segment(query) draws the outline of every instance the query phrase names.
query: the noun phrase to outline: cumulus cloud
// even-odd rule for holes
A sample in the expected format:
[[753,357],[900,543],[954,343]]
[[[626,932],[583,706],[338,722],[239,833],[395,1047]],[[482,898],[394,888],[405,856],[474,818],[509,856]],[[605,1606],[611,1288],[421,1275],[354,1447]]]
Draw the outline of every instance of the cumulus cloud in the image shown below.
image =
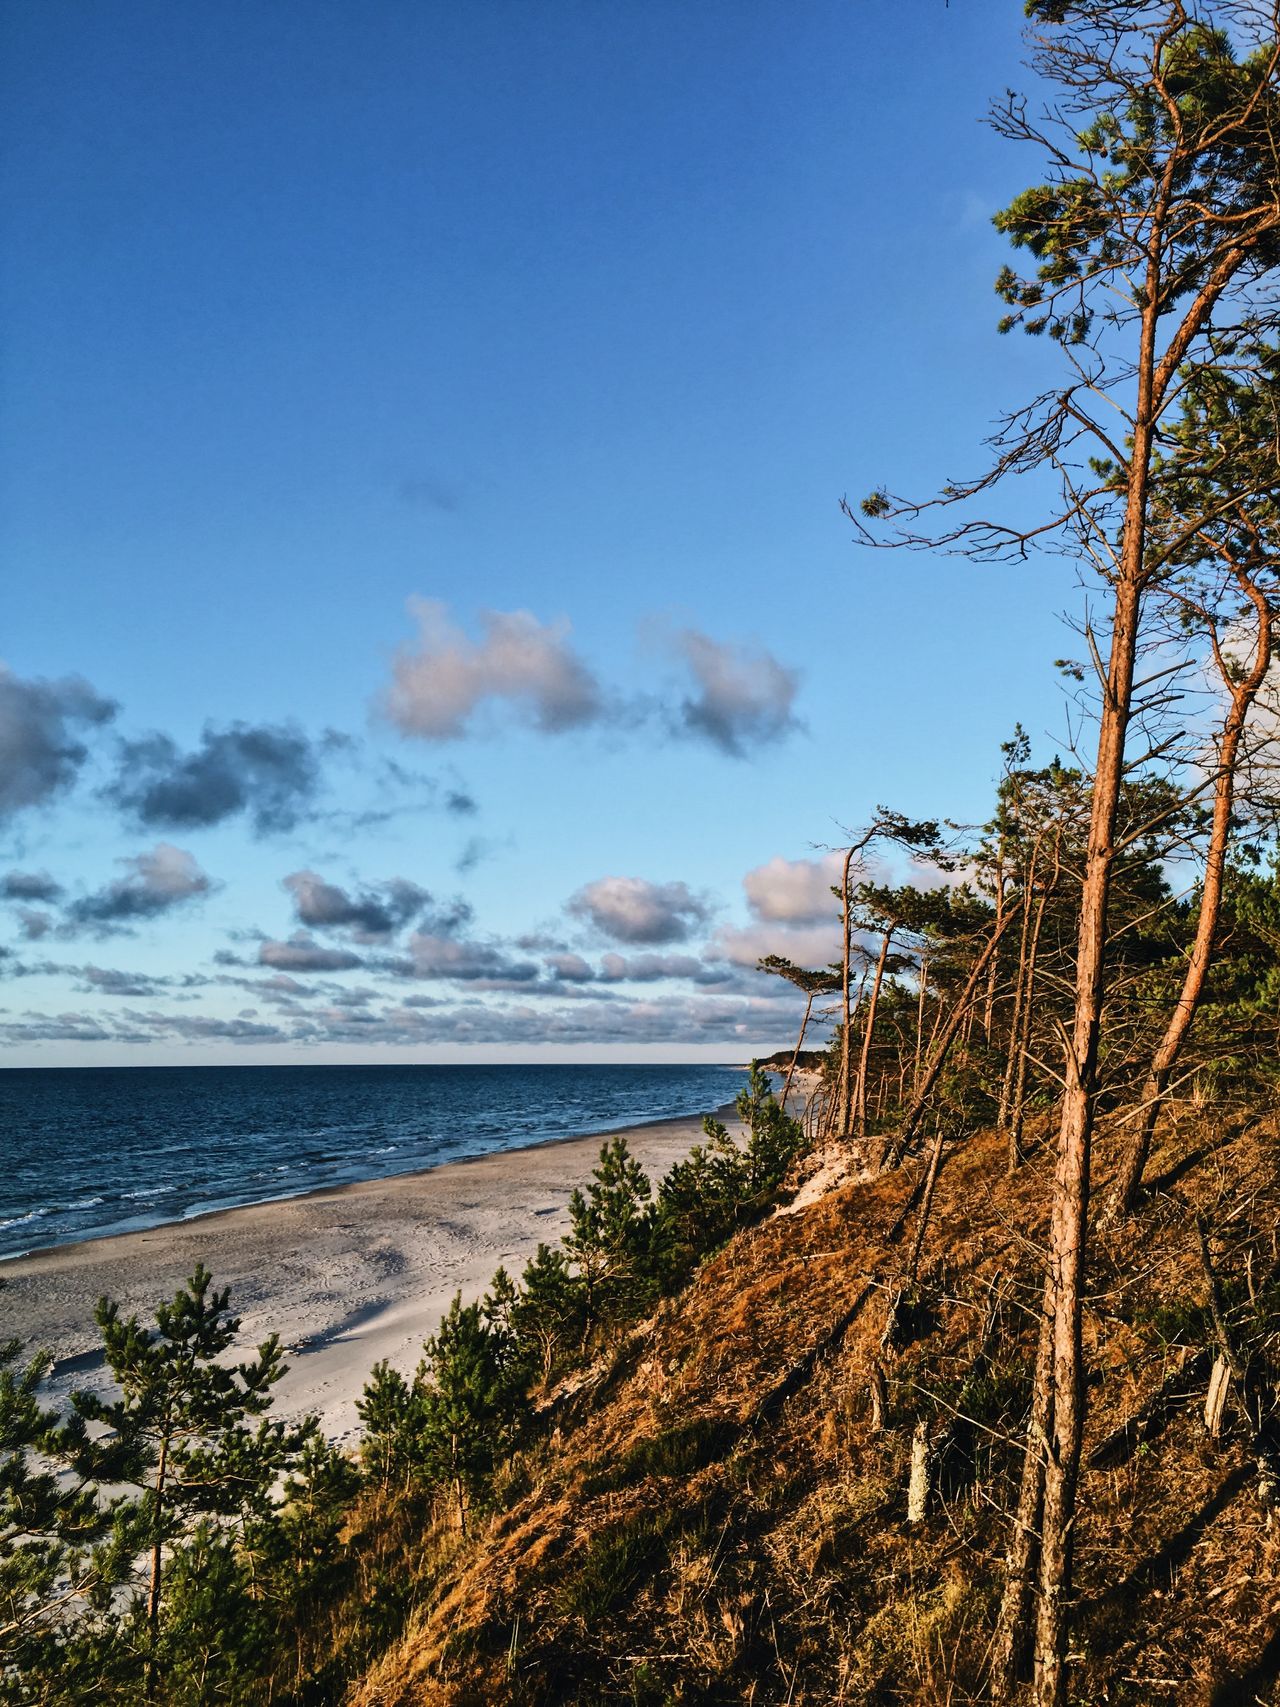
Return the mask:
[[320,785],[320,756],[327,745],[341,744],[339,736],[318,744],[296,727],[234,723],[221,730],[207,724],[197,747],[185,754],[169,736],[157,733],[120,744],[118,775],[106,795],[148,827],[180,829],[212,826],[240,813],[247,815],[258,834],[291,829],[312,803]]
[[735,758],[779,740],[801,727],[794,711],[799,676],[763,647],[719,641],[692,627],[668,635],[662,643],[677,654],[692,685],[682,696],[669,692],[628,695],[602,681],[570,643],[568,621],[544,623],[527,611],[479,613],[480,639],[474,639],[453,621],[444,602],[414,598],[408,605],[420,628],[416,645],[400,649],[393,662],[391,683],[379,702],[382,713],[404,733],[430,740],[458,739],[473,730],[484,707],[501,704],[517,708],[528,726],[550,735],[594,724],[650,728],[659,734],[703,740]]
[[50,915],[31,907],[21,906],[15,910],[24,937],[28,940],[37,940],[47,935],[53,927],[54,921]]
[[365,961],[351,951],[323,946],[304,933],[297,933],[287,941],[268,940],[260,944],[258,956],[259,963],[286,972],[334,972],[352,969],[363,965]]
[[637,877],[604,877],[579,889],[567,904],[567,910],[612,940],[645,945],[662,945],[686,940],[692,929],[705,924],[710,908],[682,882],[658,884]]
[[723,926],[716,932],[706,950],[709,955],[743,968],[754,968],[759,959],[771,954],[781,955],[802,966],[820,969],[840,957],[841,951],[840,931],[838,919],[827,925],[790,926],[773,923],[754,924],[746,927]]
[[604,982],[650,982],[669,978],[702,980],[708,973],[702,961],[692,956],[684,955],[665,955],[650,953],[627,957],[611,952],[602,956],[600,976]]
[[101,968],[94,965],[87,965],[78,969],[77,973],[86,988],[107,995],[138,997],[152,995],[158,989],[167,984],[169,980],[112,968]]
[[23,1044],[55,1041],[86,1042],[120,1041],[119,1031],[114,1027],[110,1028],[97,1016],[80,1013],[66,1012],[54,1015],[29,1011],[19,1019],[0,1022],[0,1037],[13,1044]]
[[807,925],[830,921],[838,912],[839,904],[831,889],[839,889],[842,877],[843,855],[837,851],[816,859],[787,860],[779,856],[748,872],[742,880],[749,908],[757,920],[795,925]]
[[[839,888],[842,874],[843,854],[837,850],[816,858],[790,860],[778,856],[747,872],[742,882],[752,922],[744,926],[723,924],[705,947],[707,956],[743,970],[754,968],[760,958],[775,954],[802,966],[821,969],[839,958],[842,952],[839,905],[831,887]],[[875,862],[863,862],[859,876],[878,880],[885,874]]]
[[93,964],[80,966],[63,962],[44,961],[16,964],[7,970],[12,977],[63,977],[77,981],[76,988],[81,993],[128,996],[150,995],[162,989],[174,987],[185,990],[204,985],[209,981],[195,974],[164,976],[129,972],[114,968],[103,968]]
[[547,957],[546,963],[556,979],[572,983],[583,983],[592,981],[596,975],[589,963],[581,956],[574,953],[554,953]]
[[[254,997],[295,1012],[303,1011],[302,1004],[311,1000],[319,993],[319,988],[314,984],[300,982],[288,973],[276,972],[266,977],[233,976],[225,973],[217,974],[212,981],[216,984],[240,989],[251,993]],[[329,985],[335,993],[341,990],[341,985]]]
[[764,649],[717,642],[698,630],[683,629],[674,642],[694,679],[695,691],[682,702],[675,725],[682,734],[706,740],[730,756],[742,757],[753,747],[776,742],[801,727],[792,710],[798,686],[798,676]]
[[[431,905],[432,894],[406,879],[396,878],[364,891],[352,892],[326,881],[309,869],[287,875],[282,882],[292,895],[299,923],[313,929],[348,931],[361,942],[385,941]],[[469,909],[460,903],[451,915],[458,923],[469,916]]]
[[398,652],[393,663],[393,679],[381,706],[386,716],[404,733],[432,740],[454,739],[466,733],[473,715],[488,702],[507,702],[518,706],[541,733],[558,733],[597,721],[604,712],[603,696],[596,677],[569,644],[567,621],[544,624],[527,611],[480,613],[481,639],[475,642],[451,621],[445,604],[436,600],[412,599],[409,606],[420,627],[417,645]]
[[212,890],[212,881],[200,868],[192,854],[166,842],[158,842],[153,850],[118,862],[127,868],[126,875],[91,895],[72,902],[67,909],[68,918],[75,923],[108,926],[153,918]]
[[0,818],[44,802],[71,785],[89,753],[81,734],[110,720],[118,708],[77,675],[56,680],[19,678],[8,666],[0,664]]
[[394,969],[405,975],[426,979],[448,979],[469,982],[525,983],[538,978],[539,969],[535,962],[514,959],[498,945],[457,938],[447,934],[425,931],[413,933],[408,942],[408,963],[398,963]]
[[289,1034],[279,1026],[259,1022],[243,1016],[227,1019],[215,1016],[163,1013],[139,1013],[127,1011],[125,1016],[136,1027],[148,1027],[153,1037],[168,1035],[194,1042],[224,1040],[240,1043],[262,1043],[286,1041]]
[[57,900],[63,892],[62,886],[47,872],[32,873],[13,870],[0,879],[0,894],[4,899],[25,902],[50,903]]

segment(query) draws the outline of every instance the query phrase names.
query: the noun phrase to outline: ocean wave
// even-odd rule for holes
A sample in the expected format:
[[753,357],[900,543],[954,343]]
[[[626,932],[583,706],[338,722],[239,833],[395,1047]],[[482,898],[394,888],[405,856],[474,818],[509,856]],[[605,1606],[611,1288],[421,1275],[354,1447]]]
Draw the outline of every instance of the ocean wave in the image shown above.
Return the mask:
[[48,1208],[40,1207],[30,1211],[25,1214],[0,1221],[0,1231],[13,1227],[28,1224],[48,1214]]

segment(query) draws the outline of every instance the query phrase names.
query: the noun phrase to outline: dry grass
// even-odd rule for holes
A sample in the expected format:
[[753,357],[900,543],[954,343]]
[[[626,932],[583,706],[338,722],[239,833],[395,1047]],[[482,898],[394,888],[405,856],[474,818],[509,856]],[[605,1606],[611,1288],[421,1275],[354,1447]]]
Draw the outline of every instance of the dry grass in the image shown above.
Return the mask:
[[[1035,1332],[1044,1159],[1006,1180],[1000,1139],[981,1134],[954,1146],[941,1171],[907,1343],[881,1348],[888,1297],[901,1283],[915,1224],[901,1216],[916,1183],[916,1167],[839,1190],[739,1237],[625,1346],[608,1378],[588,1384],[513,1485],[527,1490],[443,1570],[436,1598],[350,1695],[351,1707],[557,1703],[958,1704],[979,1699]],[[1240,1410],[1223,1441],[1209,1444],[1198,1421],[1205,1381],[1192,1379],[1135,1434],[1115,1436],[1209,1343],[1192,1217],[1200,1209],[1218,1229],[1214,1258],[1233,1296],[1245,1302],[1275,1261],[1280,1204],[1275,1124],[1180,1111],[1151,1167],[1162,1188],[1137,1221],[1100,1234],[1086,1338],[1093,1376],[1088,1451],[1116,1436],[1082,1482],[1075,1692],[1079,1702],[1273,1703],[1280,1660],[1279,1539],[1260,1502]],[[904,1498],[911,1428],[925,1416],[940,1447],[940,1499],[920,1532],[907,1530]],[[872,1433],[867,1388],[877,1359],[888,1377],[888,1428]],[[974,1359],[993,1298],[1000,1304],[987,1361]]]

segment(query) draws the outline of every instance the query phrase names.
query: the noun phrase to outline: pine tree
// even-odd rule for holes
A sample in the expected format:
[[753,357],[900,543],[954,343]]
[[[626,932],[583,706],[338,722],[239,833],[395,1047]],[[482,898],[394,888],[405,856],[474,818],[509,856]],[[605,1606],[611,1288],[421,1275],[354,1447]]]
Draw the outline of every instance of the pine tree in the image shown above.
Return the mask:
[[382,1359],[374,1365],[356,1407],[362,1426],[361,1455],[367,1475],[384,1493],[398,1483],[406,1488],[418,1467],[417,1443],[421,1419],[421,1391]]
[[315,1433],[307,1440],[283,1484],[283,1505],[265,1521],[248,1527],[241,1550],[252,1595],[268,1609],[280,1663],[292,1672],[294,1689],[302,1684],[321,1609],[335,1600],[353,1570],[353,1561],[342,1540],[362,1480],[356,1465],[340,1450]]
[[511,1440],[514,1426],[513,1391],[501,1343],[485,1322],[480,1303],[463,1306],[460,1293],[455,1295],[436,1335],[427,1342],[424,1362],[417,1377],[422,1393],[418,1447],[426,1474],[432,1482],[450,1487],[455,1498],[460,1530],[466,1534],[468,1510],[484,1487]]
[[170,1548],[166,1563],[162,1619],[152,1688],[169,1707],[214,1707],[214,1703],[242,1703],[249,1700],[259,1679],[270,1670],[272,1653],[280,1631],[277,1612],[255,1594],[249,1564],[234,1535],[209,1518],[202,1518]]
[[82,1634],[98,1626],[88,1614],[103,1610],[130,1563],[127,1499],[103,1499],[96,1481],[114,1479],[121,1465],[112,1443],[95,1444],[79,1418],[65,1419],[39,1403],[37,1392],[51,1365],[45,1353],[20,1363],[21,1341],[10,1339],[0,1344],[0,1700],[15,1702],[39,1699],[63,1677],[68,1694],[73,1692],[77,1654],[68,1642],[73,1613],[80,1621]]
[[724,1125],[708,1116],[703,1125],[710,1143],[694,1146],[688,1156],[671,1167],[659,1185],[658,1212],[667,1234],[663,1244],[662,1282],[665,1290],[673,1290],[686,1281],[700,1259],[723,1244],[740,1223],[741,1209],[747,1190],[747,1166],[743,1153],[732,1141]]
[[515,1324],[515,1317],[520,1299],[520,1290],[501,1265],[494,1273],[488,1290],[481,1301],[481,1318],[487,1334],[490,1352],[499,1375],[514,1404],[523,1398],[531,1375],[531,1370]]
[[735,1100],[738,1117],[747,1129],[747,1141],[743,1155],[745,1175],[745,1201],[754,1204],[774,1191],[803,1145],[803,1131],[799,1122],[787,1116],[773,1095],[767,1074],[757,1061],[751,1061],[747,1084]]
[[622,1137],[602,1145],[598,1162],[586,1191],[575,1189],[569,1201],[570,1230],[563,1240],[584,1285],[587,1330],[634,1314],[654,1295],[656,1280],[654,1243],[655,1227],[651,1184]]
[[757,970],[781,977],[806,994],[806,1003],[797,1039],[778,1099],[780,1105],[785,1109],[811,1016],[814,1002],[820,995],[833,994],[841,988],[841,968],[833,966],[824,970],[801,968],[784,956],[769,954],[757,960]]
[[[157,1309],[155,1328],[142,1327],[135,1316],[123,1321],[113,1300],[100,1298],[96,1313],[108,1366],[119,1390],[113,1399],[77,1391],[71,1401],[80,1422],[106,1426],[118,1441],[120,1475],[144,1490],[136,1508],[137,1537],[144,1543],[144,1589],[130,1612],[142,1656],[147,1700],[155,1699],[163,1675],[183,1676],[192,1639],[199,1648],[208,1635],[200,1627],[202,1599],[187,1590],[166,1604],[165,1561],[190,1545],[213,1561],[214,1550],[237,1545],[249,1524],[267,1522],[276,1505],[272,1487],[315,1431],[311,1420],[296,1428],[263,1420],[251,1431],[245,1419],[261,1417],[271,1404],[270,1388],[284,1372],[278,1340],[272,1335],[250,1360],[230,1365],[220,1360],[233,1344],[241,1324],[228,1310],[229,1290],[211,1291],[211,1274],[199,1264],[186,1285]],[[217,1552],[216,1567],[229,1584],[235,1574]],[[200,1525],[204,1518],[219,1520],[214,1528]]]
[[536,1253],[523,1270],[520,1288],[510,1310],[510,1323],[516,1337],[521,1362],[530,1372],[531,1378],[549,1382],[561,1357],[581,1343],[586,1326],[586,1298],[584,1284],[573,1271],[565,1253],[540,1242]]

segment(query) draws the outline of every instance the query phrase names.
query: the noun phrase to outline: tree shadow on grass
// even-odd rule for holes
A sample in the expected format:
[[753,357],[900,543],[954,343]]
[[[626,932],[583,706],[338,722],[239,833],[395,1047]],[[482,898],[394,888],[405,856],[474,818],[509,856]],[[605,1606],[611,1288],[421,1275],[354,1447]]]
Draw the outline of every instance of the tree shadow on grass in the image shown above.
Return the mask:
[[1258,1691],[1268,1684],[1275,1682],[1280,1673],[1280,1625],[1272,1633],[1253,1665],[1247,1672],[1228,1677],[1216,1684],[1209,1698],[1208,1707],[1253,1707],[1259,1698]]
[[1149,1180],[1144,1187],[1144,1196],[1149,1199],[1169,1191],[1206,1159],[1231,1145],[1258,1122],[1253,1116],[1246,1116],[1227,1126],[1213,1142],[1196,1147],[1189,1151],[1162,1173]]
[[1185,1561],[1211,1524],[1233,1500],[1256,1473],[1252,1465],[1241,1465],[1232,1470],[1187,1522],[1148,1557],[1138,1562],[1125,1578],[1100,1593],[1091,1603],[1092,1609],[1135,1599],[1152,1587],[1165,1585],[1177,1567]]

